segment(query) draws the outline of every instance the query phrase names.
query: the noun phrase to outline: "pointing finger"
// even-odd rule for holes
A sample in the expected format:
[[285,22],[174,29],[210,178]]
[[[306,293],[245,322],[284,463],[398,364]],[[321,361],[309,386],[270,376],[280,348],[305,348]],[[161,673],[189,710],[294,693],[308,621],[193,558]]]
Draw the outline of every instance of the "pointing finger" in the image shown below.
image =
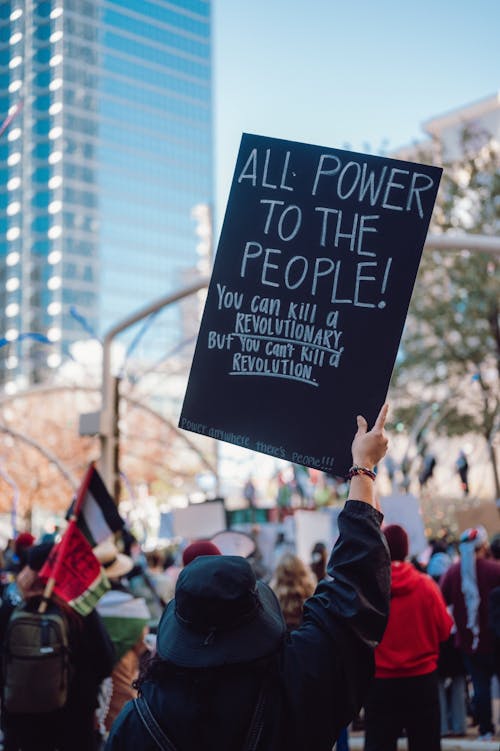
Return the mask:
[[376,421],[373,428],[382,431],[384,427],[389,407],[388,402],[382,406],[382,407],[377,417]]

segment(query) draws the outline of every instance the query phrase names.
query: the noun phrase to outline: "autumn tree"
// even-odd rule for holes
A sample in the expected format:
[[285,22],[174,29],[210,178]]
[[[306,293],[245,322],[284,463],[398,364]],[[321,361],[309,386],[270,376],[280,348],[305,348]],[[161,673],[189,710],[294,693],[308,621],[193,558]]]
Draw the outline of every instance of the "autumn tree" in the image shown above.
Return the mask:
[[[492,253],[469,251],[466,246],[457,244],[456,252],[424,251],[393,382],[399,405],[394,418],[410,425],[419,422],[417,442],[423,454],[427,446],[426,431],[452,436],[473,432],[481,436],[486,442],[493,475],[496,498],[500,497],[500,482],[494,443],[495,433],[498,428],[500,391],[499,256]],[[436,233],[458,231],[462,233],[498,236],[500,229],[500,145],[480,130],[469,129],[462,132],[460,159],[444,165],[444,171],[430,232]]]
[[[18,517],[24,519],[29,528],[32,510],[37,506],[60,516],[66,511],[90,461],[99,459],[100,451],[98,436],[80,437],[78,427],[80,413],[97,410],[100,405],[100,390],[91,386],[45,384],[14,395],[0,397],[0,513],[11,513],[16,497]],[[120,414],[120,439],[121,469],[127,481],[122,484],[123,497],[127,497],[128,489],[145,485],[163,501],[172,493],[189,492],[197,488],[196,479],[198,474],[211,468],[210,457],[205,456],[207,447],[195,436],[186,436],[177,428],[174,416],[159,408],[158,403],[148,404],[147,394],[139,393],[130,394],[125,382],[122,395]]]

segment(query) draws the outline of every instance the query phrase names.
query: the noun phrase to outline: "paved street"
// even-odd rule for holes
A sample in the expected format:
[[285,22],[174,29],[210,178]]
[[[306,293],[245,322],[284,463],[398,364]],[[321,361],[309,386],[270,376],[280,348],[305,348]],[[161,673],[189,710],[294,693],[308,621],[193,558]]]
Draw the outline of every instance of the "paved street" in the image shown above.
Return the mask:
[[[453,738],[443,738],[441,742],[442,751],[500,751],[500,736],[496,736],[494,740],[490,741],[478,741],[475,730],[470,730],[466,737],[457,739]],[[361,732],[355,732],[350,734],[349,741],[349,747],[350,751],[363,751],[364,745],[364,734]],[[398,751],[407,751],[408,747],[406,739],[400,739],[398,746]]]

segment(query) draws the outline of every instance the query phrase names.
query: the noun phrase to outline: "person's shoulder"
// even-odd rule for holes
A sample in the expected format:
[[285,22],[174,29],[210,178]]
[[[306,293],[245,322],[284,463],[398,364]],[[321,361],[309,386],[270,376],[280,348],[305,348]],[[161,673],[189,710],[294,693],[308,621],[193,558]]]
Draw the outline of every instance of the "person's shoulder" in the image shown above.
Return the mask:
[[421,574],[425,582],[425,586],[428,592],[428,596],[433,600],[437,600],[444,605],[444,600],[442,591],[440,586],[432,577],[425,573]]
[[484,558],[482,559],[478,559],[478,569],[487,572],[493,579],[498,578],[500,584],[500,561],[495,559],[490,559]]
[[426,572],[418,571],[417,573],[423,584],[425,586],[432,592],[440,592],[439,586],[435,580]]
[[399,565],[402,577],[408,583],[413,584],[414,590],[418,592],[424,597],[429,597],[442,596],[439,586],[432,578],[430,575],[418,569],[409,561],[405,561]]
[[460,576],[460,560],[453,562],[447,570],[442,576],[441,581],[453,579],[455,577]]

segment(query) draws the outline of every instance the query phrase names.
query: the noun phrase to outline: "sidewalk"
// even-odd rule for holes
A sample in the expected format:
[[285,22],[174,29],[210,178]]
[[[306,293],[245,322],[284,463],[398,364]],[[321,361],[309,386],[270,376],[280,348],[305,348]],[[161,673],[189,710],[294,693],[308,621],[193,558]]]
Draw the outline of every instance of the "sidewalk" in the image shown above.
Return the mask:
[[[470,731],[467,735],[462,738],[442,738],[441,743],[442,751],[500,751],[500,737],[496,736],[494,740],[490,741],[479,741],[475,731]],[[364,745],[364,734],[361,732],[352,732],[349,736],[349,747],[350,751],[363,751]],[[407,751],[408,747],[406,739],[400,739],[398,743],[398,751]]]

